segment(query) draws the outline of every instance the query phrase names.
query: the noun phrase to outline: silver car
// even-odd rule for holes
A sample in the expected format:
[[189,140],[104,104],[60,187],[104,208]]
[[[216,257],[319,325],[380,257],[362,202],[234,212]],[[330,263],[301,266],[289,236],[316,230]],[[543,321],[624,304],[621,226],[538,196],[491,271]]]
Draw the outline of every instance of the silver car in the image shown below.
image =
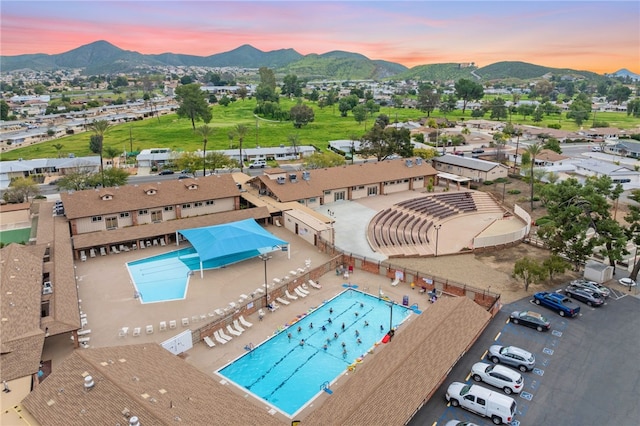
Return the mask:
[[495,363],[502,363],[516,367],[522,372],[531,371],[535,365],[535,358],[533,354],[523,349],[513,346],[492,345],[489,349],[488,354],[488,358]]
[[578,279],[570,282],[570,284],[577,287],[584,288],[591,290],[599,294],[604,298],[609,297],[610,293],[609,289],[601,284],[591,281],[583,279]]
[[471,371],[472,378],[477,382],[484,382],[488,384],[501,389],[507,394],[520,393],[524,386],[524,381],[522,376],[520,373],[509,368],[498,364],[490,364],[482,362],[478,362],[473,365]]

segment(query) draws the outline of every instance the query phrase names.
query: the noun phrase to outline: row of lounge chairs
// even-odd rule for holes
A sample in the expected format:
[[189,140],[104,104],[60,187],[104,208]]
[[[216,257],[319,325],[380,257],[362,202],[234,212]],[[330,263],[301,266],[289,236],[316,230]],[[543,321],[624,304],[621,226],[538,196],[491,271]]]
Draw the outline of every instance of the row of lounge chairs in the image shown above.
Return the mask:
[[[240,318],[234,320],[232,324],[228,324],[226,327],[226,331],[228,331],[231,336],[227,334],[226,333],[224,328],[221,328],[213,332],[213,336],[215,340],[219,343],[223,345],[234,338],[232,336],[239,336],[248,328],[252,327],[254,325],[249,322],[242,316],[238,317]],[[211,348],[215,347],[216,345],[213,339],[209,336],[205,336],[203,340]]]
[[[111,254],[118,254],[122,252],[127,252],[138,249],[138,244],[135,243],[130,246],[124,244],[114,245],[108,248]],[[145,242],[141,242],[139,248],[143,249],[147,247],[156,246],[166,246],[166,241],[162,238],[159,239],[149,240]],[[89,257],[94,258],[98,255],[95,248],[91,248],[89,251]],[[87,255],[85,249],[80,252],[80,258],[83,262],[87,260]],[[100,247],[99,250],[101,256],[107,256],[107,251],[105,247]]]

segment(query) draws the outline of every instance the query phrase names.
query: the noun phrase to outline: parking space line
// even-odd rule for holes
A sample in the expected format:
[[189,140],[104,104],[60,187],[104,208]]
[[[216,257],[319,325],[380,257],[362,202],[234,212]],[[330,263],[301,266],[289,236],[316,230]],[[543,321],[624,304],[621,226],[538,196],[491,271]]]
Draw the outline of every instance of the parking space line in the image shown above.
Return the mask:
[[466,376],[465,381],[465,382],[469,381],[471,376],[471,372],[468,372],[470,373]]
[[488,352],[488,350],[485,350],[480,359],[484,359]]
[[501,336],[502,332],[499,332],[494,339],[494,341],[497,341],[500,336]]

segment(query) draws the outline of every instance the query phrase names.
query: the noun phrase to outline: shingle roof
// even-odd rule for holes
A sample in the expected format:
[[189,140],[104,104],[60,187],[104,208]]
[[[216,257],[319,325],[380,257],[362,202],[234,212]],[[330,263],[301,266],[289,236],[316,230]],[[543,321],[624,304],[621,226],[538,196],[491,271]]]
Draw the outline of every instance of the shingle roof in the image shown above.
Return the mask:
[[[155,343],[102,348],[77,350],[67,359],[23,401],[24,406],[42,424],[89,425],[103,425],[128,424],[128,419],[122,412],[138,417],[141,425],[152,425],[183,424],[188,425],[229,424],[282,425],[278,420],[259,407],[246,401],[242,395],[234,393],[229,387],[221,384]],[[95,386],[90,390],[84,390],[84,378],[87,374],[92,376]]]
[[44,339],[44,333],[40,328],[40,304],[42,288],[42,261],[23,246],[16,244],[10,244],[0,250],[0,286],[2,293],[0,299],[1,313],[0,330],[1,352],[0,359],[2,380],[10,380],[37,372]]
[[[129,185],[113,188],[107,188],[100,190],[87,190],[60,194],[65,210],[66,218],[71,219],[123,212],[135,210],[175,205],[189,202],[220,199],[239,195],[239,191],[231,174],[219,174],[192,179],[173,179],[160,182],[137,185]],[[112,194],[112,199],[106,200],[100,197],[108,193]],[[149,190],[154,189],[153,194]]]
[[435,158],[434,162],[438,163],[448,164],[471,169],[475,170],[479,170],[485,172],[489,171],[497,167],[507,167],[501,164],[489,161],[479,159],[462,157],[455,155],[447,154],[440,157]]
[[[325,190],[372,184],[389,181],[419,177],[435,176],[438,172],[424,160],[419,166],[414,162],[410,168],[405,164],[406,158],[379,162],[363,163],[320,169],[308,170],[310,180],[302,180],[302,172],[286,172],[286,183],[278,184],[276,180],[264,175],[255,177],[274,194],[275,198],[282,202],[294,201],[307,198],[322,196]],[[295,174],[297,183],[291,182],[288,177]]]
[[491,316],[487,311],[466,297],[440,299],[398,332],[391,342],[365,358],[348,380],[334,391],[333,395],[319,408],[302,421],[303,425],[395,425],[406,424],[414,413],[439,385],[442,379],[488,324]]

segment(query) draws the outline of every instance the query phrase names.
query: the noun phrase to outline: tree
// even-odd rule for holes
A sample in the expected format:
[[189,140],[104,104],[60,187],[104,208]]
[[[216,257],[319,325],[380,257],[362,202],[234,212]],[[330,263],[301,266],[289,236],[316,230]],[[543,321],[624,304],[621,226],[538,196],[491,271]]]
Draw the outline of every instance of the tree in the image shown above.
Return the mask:
[[502,120],[507,118],[507,112],[506,103],[504,99],[500,97],[497,97],[490,102],[490,106],[491,112],[490,118],[493,120]]
[[619,105],[628,100],[632,92],[630,88],[621,84],[617,84],[609,89],[607,93],[607,100],[616,102]]
[[196,129],[196,133],[202,137],[203,141],[203,154],[202,158],[203,176],[206,176],[206,172],[207,154],[206,150],[209,137],[213,134],[213,128],[206,124],[201,126]]
[[314,110],[310,107],[304,104],[301,101],[291,108],[290,113],[290,117],[293,122],[294,127],[299,129],[309,123],[314,121],[315,117]]
[[527,147],[526,151],[529,155],[531,160],[530,175],[530,186],[531,190],[530,199],[530,205],[531,211],[533,211],[534,193],[534,169],[536,156],[539,155],[542,150],[541,144],[537,142]]
[[36,196],[41,192],[36,182],[30,177],[20,177],[12,180],[9,189],[7,189],[3,195],[4,200],[10,203],[17,203],[28,202],[30,197]]
[[627,103],[627,116],[631,115],[634,117],[640,117],[640,98],[637,98]]
[[238,138],[239,142],[240,169],[241,172],[243,172],[244,163],[243,152],[242,154],[242,149],[244,138],[245,138],[248,131],[248,127],[246,125],[242,124],[237,124],[235,130],[235,132]]
[[236,95],[243,101],[245,100],[248,95],[248,90],[245,86],[241,86],[236,92]]
[[4,100],[0,100],[0,120],[5,121],[7,121],[9,116],[9,111],[10,109],[8,103]]
[[260,67],[258,72],[259,72],[261,82],[259,84],[256,90],[256,98],[259,103],[267,101],[274,102],[278,103],[279,98],[275,91],[276,87],[276,81],[274,71],[266,67]]
[[102,184],[102,178],[96,174],[91,174],[87,181],[89,186],[96,187],[101,184],[105,187],[112,187],[125,185],[127,182],[129,177],[129,173],[126,169],[116,168],[110,168],[105,170],[104,171],[104,184]]
[[591,112],[591,102],[588,96],[581,92],[571,104],[569,108],[571,110],[566,114],[567,118],[572,119],[576,122],[577,125],[581,125],[584,121],[588,120]]
[[362,104],[358,104],[360,105],[356,105],[352,110],[352,113],[355,120],[358,124],[360,124],[365,121],[366,121],[367,112],[366,107]]
[[558,139],[554,138],[551,138],[547,139],[543,146],[543,149],[547,149],[555,152],[559,154],[562,154],[562,150],[559,142]]
[[194,172],[200,168],[204,163],[203,158],[193,152],[183,152],[178,155],[172,159],[173,163],[181,170],[186,170],[190,172]]
[[533,96],[536,97],[546,98],[550,96],[554,89],[552,83],[547,80],[539,80],[535,85],[532,91]]
[[563,258],[557,255],[552,255],[543,261],[542,266],[547,273],[550,280],[554,279],[553,278],[554,274],[559,273],[564,273],[570,266]]
[[296,75],[289,74],[285,76],[283,80],[283,84],[281,88],[281,94],[285,96],[294,97],[298,97],[302,95],[302,89],[299,81]]
[[176,112],[179,117],[185,117],[191,120],[193,130],[196,130],[195,121],[201,120],[208,124],[212,118],[212,113],[206,99],[206,92],[202,90],[198,84],[188,84],[176,87],[176,99],[180,105]]
[[440,94],[432,84],[428,83],[424,83],[419,85],[416,107],[420,110],[427,113],[428,118],[440,102]]
[[64,147],[64,145],[60,143],[56,143],[51,145],[56,149],[57,154],[57,158],[61,158],[61,155],[62,157],[61,151]]
[[484,92],[482,85],[473,81],[466,79],[460,79],[454,84],[455,90],[455,94],[457,98],[463,100],[463,108],[462,113],[465,114],[466,107],[469,101],[479,100],[483,98]]
[[327,151],[329,152],[315,153],[305,158],[305,164],[306,168],[311,169],[316,169],[333,167],[343,165],[347,163],[344,157],[331,151]]
[[640,270],[640,256],[638,256],[638,250],[640,246],[640,189],[633,189],[628,198],[632,200],[637,204],[629,203],[628,208],[629,209],[628,213],[624,218],[628,225],[625,229],[625,232],[627,239],[635,244],[635,254],[634,258],[635,260],[630,274],[630,278],[637,281],[638,274]]
[[114,164],[113,160],[114,158],[119,156],[121,153],[119,150],[112,146],[108,146],[103,149],[104,156],[109,159],[111,160],[111,164],[113,165]]
[[543,267],[535,260],[525,256],[515,262],[513,276],[524,280],[525,291],[529,291],[528,290],[530,283],[543,280],[545,275],[545,271]]
[[292,148],[295,157],[298,158],[298,147],[300,143],[300,139],[298,134],[289,134],[287,137],[288,141]]
[[379,162],[394,153],[387,141],[382,127],[378,125],[374,125],[362,138],[360,154],[365,157],[374,156]]
[[213,170],[233,166],[237,163],[234,160],[227,156],[218,152],[210,152],[206,156],[206,163],[212,171]]
[[105,120],[99,120],[95,121],[88,125],[89,130],[93,131],[94,133],[90,138],[90,142],[89,149],[94,153],[99,154],[100,160],[100,175],[101,173],[103,188],[104,186],[104,178],[103,155],[103,146],[104,136],[111,126],[109,122]]

